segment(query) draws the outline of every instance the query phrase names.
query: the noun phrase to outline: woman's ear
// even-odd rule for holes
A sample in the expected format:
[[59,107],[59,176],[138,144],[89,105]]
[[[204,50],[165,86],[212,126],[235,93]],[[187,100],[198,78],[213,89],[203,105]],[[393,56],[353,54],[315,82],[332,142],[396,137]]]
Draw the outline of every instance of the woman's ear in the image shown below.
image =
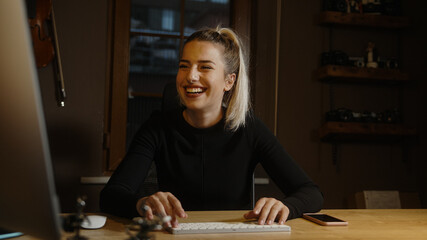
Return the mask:
[[232,74],[228,74],[225,80],[225,86],[224,91],[228,91],[231,90],[234,84],[236,78],[236,74],[234,73],[230,73]]

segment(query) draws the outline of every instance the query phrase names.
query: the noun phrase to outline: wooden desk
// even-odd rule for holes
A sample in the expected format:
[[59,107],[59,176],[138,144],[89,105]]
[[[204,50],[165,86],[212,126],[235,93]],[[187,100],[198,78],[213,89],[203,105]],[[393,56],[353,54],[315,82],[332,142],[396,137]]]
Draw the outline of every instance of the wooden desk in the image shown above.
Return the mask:
[[[179,239],[256,239],[261,239],[265,240],[274,239],[314,239],[318,240],[327,239],[361,239],[365,240],[400,239],[423,240],[427,239],[427,209],[404,209],[382,210],[370,210],[358,209],[356,210],[322,210],[321,212],[329,214],[349,222],[349,226],[326,227],[318,225],[301,218],[288,221],[287,225],[291,226],[292,230],[288,233],[252,233],[204,234],[174,235],[164,232],[155,232],[156,240]],[[125,229],[125,224],[129,224],[129,220],[113,217],[109,217],[104,228],[97,230],[82,230],[81,233],[90,239],[128,239]],[[182,222],[223,221],[239,221],[243,220],[242,215],[247,211],[216,211],[212,212],[188,212],[189,218],[181,220]],[[25,239],[35,239],[28,236],[24,236],[16,239],[22,240]]]

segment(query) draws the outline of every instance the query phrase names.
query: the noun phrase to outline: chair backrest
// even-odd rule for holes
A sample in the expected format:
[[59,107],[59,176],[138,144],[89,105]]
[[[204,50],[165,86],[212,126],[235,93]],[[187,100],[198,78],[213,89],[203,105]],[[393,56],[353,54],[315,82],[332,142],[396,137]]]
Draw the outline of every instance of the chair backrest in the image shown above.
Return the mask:
[[161,108],[162,112],[170,111],[176,109],[180,107],[180,102],[178,94],[176,87],[175,81],[171,81],[166,84],[163,91],[162,102],[162,106]]
[[[166,84],[163,90],[161,104],[161,113],[171,111],[180,107],[178,95],[176,88],[175,81],[171,81]],[[139,197],[146,196],[156,193],[159,189],[158,188],[157,173],[155,164],[153,162],[150,167],[149,171],[143,184],[141,185],[138,193]]]
[[412,209],[421,208],[421,203],[420,198],[418,192],[403,192],[395,190],[393,191],[384,191],[372,190],[368,191],[364,191],[358,192],[354,195],[354,202],[350,202],[349,208],[376,209]]
[[400,209],[401,205],[399,193],[398,191],[364,191],[356,193],[356,202],[357,208],[376,209]]

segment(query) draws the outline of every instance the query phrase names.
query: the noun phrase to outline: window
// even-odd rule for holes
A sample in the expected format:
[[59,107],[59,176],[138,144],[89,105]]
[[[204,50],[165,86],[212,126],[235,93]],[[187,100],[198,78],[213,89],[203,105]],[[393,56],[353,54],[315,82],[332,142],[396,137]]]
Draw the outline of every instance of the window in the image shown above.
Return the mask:
[[[250,23],[244,17],[249,18],[249,0],[149,0],[111,0],[110,26],[111,46],[110,61],[111,69],[109,74],[110,78],[107,85],[106,100],[104,155],[106,159],[106,170],[111,171],[115,169],[125,154],[127,148],[134,134],[142,123],[149,117],[152,111],[160,109],[161,101],[161,94],[166,83],[174,81],[178,68],[180,50],[186,38],[195,31],[205,26],[214,27],[218,25],[225,27],[232,26],[238,33],[243,32],[245,36],[249,36]],[[241,5],[238,12],[233,14],[232,9],[236,9],[237,4]],[[241,23],[232,19],[239,19]],[[232,18],[233,15],[240,16]]]

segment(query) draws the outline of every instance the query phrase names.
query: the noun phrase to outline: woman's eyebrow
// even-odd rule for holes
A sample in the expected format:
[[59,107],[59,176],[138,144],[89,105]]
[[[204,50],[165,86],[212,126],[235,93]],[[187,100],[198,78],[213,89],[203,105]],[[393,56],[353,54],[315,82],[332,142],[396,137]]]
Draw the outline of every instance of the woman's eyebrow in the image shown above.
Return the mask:
[[181,64],[181,62],[185,63],[189,63],[189,61],[184,59],[180,59],[179,61]]
[[[214,62],[210,60],[200,60],[197,62],[202,63],[210,63],[216,65],[215,62]],[[185,59],[180,59],[179,62],[182,63],[180,62],[186,63],[190,63],[190,61]]]
[[197,62],[204,63],[211,63],[215,65],[216,65],[215,62],[214,62],[210,60],[200,60]]

